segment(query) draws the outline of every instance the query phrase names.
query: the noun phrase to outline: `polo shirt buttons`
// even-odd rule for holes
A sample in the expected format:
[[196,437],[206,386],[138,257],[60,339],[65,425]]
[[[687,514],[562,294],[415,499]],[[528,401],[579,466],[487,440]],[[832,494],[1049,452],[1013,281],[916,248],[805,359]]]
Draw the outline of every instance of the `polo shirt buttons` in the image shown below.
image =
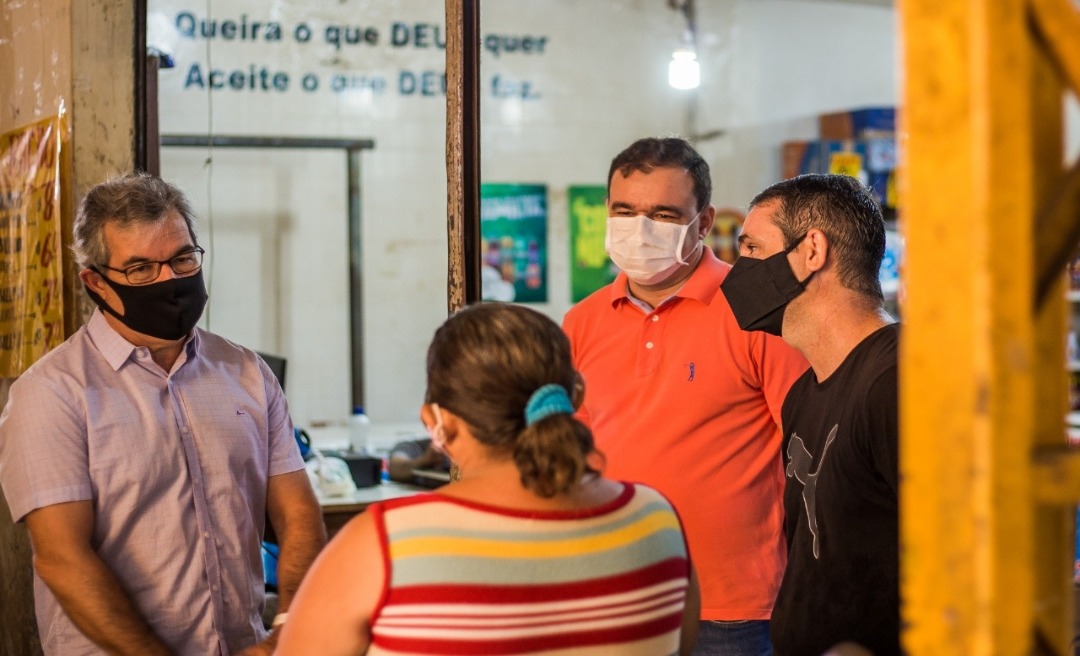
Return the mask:
[[657,322],[659,320],[659,316],[658,315],[654,315],[650,318],[653,322]]
[[646,349],[652,349],[654,346],[653,342],[650,341],[645,344]]

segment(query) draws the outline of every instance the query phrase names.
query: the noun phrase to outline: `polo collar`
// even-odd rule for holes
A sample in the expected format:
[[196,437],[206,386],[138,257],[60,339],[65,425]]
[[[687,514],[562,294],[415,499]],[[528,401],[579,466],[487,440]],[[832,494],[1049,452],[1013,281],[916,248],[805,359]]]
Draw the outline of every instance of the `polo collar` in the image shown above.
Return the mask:
[[[694,299],[704,304],[709,304],[718,292],[720,284],[732,266],[716,258],[712,250],[706,247],[696,269],[682,286],[668,298],[677,297]],[[624,272],[620,271],[610,287],[610,301],[613,307],[621,301],[632,302],[629,291],[628,278]]]

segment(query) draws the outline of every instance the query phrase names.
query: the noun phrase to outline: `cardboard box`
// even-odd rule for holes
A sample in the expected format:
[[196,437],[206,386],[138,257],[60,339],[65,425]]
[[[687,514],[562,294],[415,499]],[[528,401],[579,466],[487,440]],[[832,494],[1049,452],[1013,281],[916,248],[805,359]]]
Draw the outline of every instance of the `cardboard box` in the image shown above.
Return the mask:
[[856,139],[891,136],[895,131],[895,109],[891,107],[871,107],[823,114],[819,115],[819,137],[824,140],[835,140]]
[[800,169],[804,160],[807,148],[810,142],[806,141],[792,141],[781,144],[781,173],[782,179],[788,179],[796,176],[800,174]]

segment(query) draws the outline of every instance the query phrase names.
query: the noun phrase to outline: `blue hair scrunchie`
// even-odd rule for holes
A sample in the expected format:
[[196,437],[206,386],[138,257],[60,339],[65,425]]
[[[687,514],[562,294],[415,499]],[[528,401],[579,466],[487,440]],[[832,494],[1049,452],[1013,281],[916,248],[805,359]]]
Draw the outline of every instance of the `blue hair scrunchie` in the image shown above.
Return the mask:
[[531,396],[525,408],[525,416],[526,426],[530,426],[539,421],[551,415],[563,413],[571,414],[575,411],[568,393],[563,386],[556,384],[546,384],[537,389]]

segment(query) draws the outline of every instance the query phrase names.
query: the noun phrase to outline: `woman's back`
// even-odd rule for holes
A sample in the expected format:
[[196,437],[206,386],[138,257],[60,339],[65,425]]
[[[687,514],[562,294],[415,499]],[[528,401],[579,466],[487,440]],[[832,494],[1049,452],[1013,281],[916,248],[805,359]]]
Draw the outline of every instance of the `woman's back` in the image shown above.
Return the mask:
[[284,600],[291,617],[280,633],[279,653],[327,656],[474,654],[690,654],[699,622],[699,594],[679,521],[667,500],[649,487],[612,482],[601,477],[602,461],[587,426],[573,415],[584,397],[584,382],[572,364],[570,342],[552,319],[522,306],[486,302],[459,310],[437,330],[427,353],[427,391],[419,413],[435,447],[456,465],[457,477],[436,493],[376,505],[352,520],[329,544],[308,573],[294,600]]
[[372,619],[370,654],[503,654],[570,653],[670,654],[678,652],[690,572],[684,537],[676,516],[665,498],[648,487],[628,484],[615,501],[584,511],[532,511],[510,510],[434,494],[393,501],[370,508],[379,531],[388,567],[386,589]]

